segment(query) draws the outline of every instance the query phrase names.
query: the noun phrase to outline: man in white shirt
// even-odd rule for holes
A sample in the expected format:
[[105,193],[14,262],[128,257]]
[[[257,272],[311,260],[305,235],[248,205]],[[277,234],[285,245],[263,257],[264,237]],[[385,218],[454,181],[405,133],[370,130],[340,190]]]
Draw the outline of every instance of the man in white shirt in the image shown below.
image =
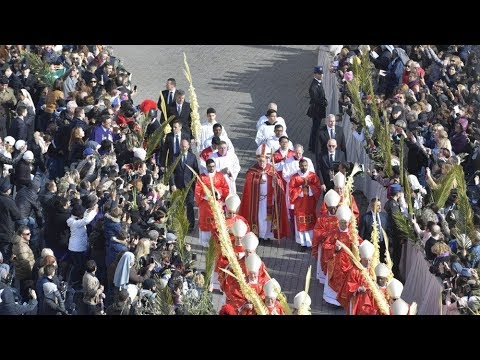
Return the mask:
[[[279,139],[283,136],[287,136],[284,133],[284,129],[283,125],[279,124],[276,124],[274,128],[274,136],[273,136],[266,141],[266,145],[270,147],[272,149],[272,153],[276,152],[280,147]],[[293,146],[292,142],[288,139],[288,149],[293,150]]]
[[228,151],[234,153],[235,151],[233,145],[231,141],[226,134],[227,133],[224,133],[222,125],[218,123],[215,123],[212,128],[213,128],[213,135],[209,137],[204,141],[203,146],[201,150],[202,150],[210,146],[213,136],[218,136],[222,141],[226,142]]
[[[216,112],[214,108],[207,108],[207,120],[201,123],[201,132],[199,138],[199,150],[201,151],[210,146],[211,141],[206,147],[205,144],[207,139],[211,139],[214,136],[213,125],[217,124],[216,117]],[[223,127],[220,135],[222,135],[228,139],[228,136],[226,131]]]
[[217,151],[211,154],[209,158],[214,160],[216,165],[216,171],[220,171],[224,176],[229,186],[230,194],[236,193],[236,179],[241,168],[240,167],[239,160],[235,153],[227,150],[227,143],[224,141],[220,141]]
[[[260,127],[260,126],[264,124],[268,119],[266,115],[262,115],[257,122],[256,126],[257,132]],[[286,125],[285,120],[281,117],[277,116],[277,121],[279,121],[279,123],[284,125],[284,129],[286,132]],[[277,104],[273,103],[269,103],[267,111],[271,109],[277,111]]]
[[266,142],[267,140],[275,135],[274,131],[275,125],[279,124],[283,125],[284,131],[284,135],[287,136],[286,131],[286,126],[284,122],[283,123],[278,120],[276,110],[271,109],[268,110],[266,115],[268,119],[263,125],[261,125],[257,131],[257,133],[255,141],[258,146]]

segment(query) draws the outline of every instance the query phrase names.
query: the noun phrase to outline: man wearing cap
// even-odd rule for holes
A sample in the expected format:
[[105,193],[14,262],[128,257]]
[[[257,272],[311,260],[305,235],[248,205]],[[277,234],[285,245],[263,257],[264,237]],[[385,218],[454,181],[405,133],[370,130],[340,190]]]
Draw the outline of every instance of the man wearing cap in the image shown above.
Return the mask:
[[10,118],[10,110],[13,110],[17,102],[14,93],[13,89],[8,86],[9,82],[7,76],[0,76],[0,137],[3,138],[7,135],[7,129],[8,121]]
[[[349,315],[377,315],[379,312],[372,293],[368,286],[367,280],[364,277],[362,272],[355,265],[348,273],[345,284],[338,296],[339,302],[342,304],[347,304],[346,310]],[[375,250],[374,246],[370,241],[366,240],[358,247],[360,255],[360,263],[370,272],[371,261]]]
[[[334,189],[340,196],[340,204],[343,204],[346,196],[350,196],[350,194],[345,194],[345,183],[346,179],[344,174],[338,171],[333,178]],[[353,213],[355,216],[357,224],[359,223],[360,213],[355,199],[352,195],[351,198]],[[327,208],[325,202],[321,205],[320,213],[320,217],[325,216],[327,212]]]
[[[237,241],[236,237],[233,233],[233,226],[238,220],[242,221],[245,225],[247,229],[246,231],[247,233],[251,231],[248,221],[242,216],[238,214],[239,209],[241,202],[239,196],[236,194],[229,194],[225,200],[226,215],[225,216],[226,225],[229,231],[230,237],[232,243],[236,243]],[[238,246],[242,246],[239,243]]]
[[290,200],[294,208],[295,228],[295,241],[300,244],[303,250],[312,246],[313,230],[315,223],[317,202],[321,194],[320,181],[314,171],[308,171],[308,163],[306,159],[301,159],[299,162],[299,171],[291,176],[289,183],[289,192]]
[[[312,249],[312,257],[317,258],[317,278],[321,284],[325,283],[327,269],[322,267],[322,260],[324,258],[324,254],[322,251],[322,245],[328,235],[336,229],[338,228],[338,220],[336,216],[336,211],[340,201],[340,196],[332,188],[324,195],[324,203],[326,204],[327,212],[325,215],[318,217],[313,230]],[[326,259],[324,259],[323,263],[326,264]]]
[[[217,124],[216,117],[217,116],[216,111],[213,107],[208,108],[206,113],[207,117],[207,120],[201,123],[201,131],[198,144],[200,151],[204,149],[209,146],[209,142],[207,140],[212,138],[214,136],[214,130],[213,125]],[[220,135],[218,137],[222,136],[228,138],[226,130],[222,127]]]
[[[338,228],[327,237],[322,246],[322,253],[324,251],[326,263],[322,263],[322,268],[327,269],[327,277],[324,290],[324,300],[335,305],[341,305],[347,309],[349,303],[342,302],[337,296],[342,289],[345,283],[347,274],[353,265],[349,256],[345,251],[341,251],[341,247],[336,244],[337,240],[343,243],[351,250],[354,240],[349,229],[349,225],[352,214],[350,208],[345,205],[340,205],[337,210],[336,214],[338,221]],[[362,242],[362,238],[358,238],[358,243]]]
[[277,281],[273,278],[266,282],[263,289],[265,296],[265,304],[267,308],[269,315],[285,315],[284,311],[280,303],[277,299],[278,295],[281,290],[281,288]]
[[[200,244],[204,247],[208,247],[212,232],[216,227],[208,195],[215,195],[215,199],[221,203],[224,202],[229,193],[229,187],[222,173],[216,170],[216,166],[214,160],[208,159],[206,163],[207,172],[200,174],[200,181],[197,182],[195,186],[195,201],[198,207],[199,221],[199,238]],[[202,183],[208,188],[208,194],[206,193]],[[212,186],[214,190],[214,194],[212,194]]]
[[253,165],[246,173],[242,199],[239,214],[245,217],[251,225],[253,231],[261,240],[273,238],[274,237],[278,239],[289,236],[290,231],[289,226],[287,211],[285,204],[285,189],[282,180],[272,165],[268,163],[267,156],[271,156],[271,150],[263,144],[257,151],[257,164]]
[[328,104],[322,82],[323,76],[323,66],[314,66],[314,78],[311,83],[309,89],[310,103],[309,108],[307,112],[307,116],[312,118],[312,126],[310,135],[309,146],[309,151],[315,154],[316,148],[316,141],[318,133],[319,128],[322,120],[326,115],[326,108]]

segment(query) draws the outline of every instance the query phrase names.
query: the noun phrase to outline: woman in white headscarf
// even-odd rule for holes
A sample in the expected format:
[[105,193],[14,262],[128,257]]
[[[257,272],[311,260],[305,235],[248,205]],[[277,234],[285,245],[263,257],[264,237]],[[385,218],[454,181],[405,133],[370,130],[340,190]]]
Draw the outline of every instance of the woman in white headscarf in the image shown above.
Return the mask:
[[18,95],[18,100],[17,107],[21,105],[27,107],[27,115],[25,119],[25,123],[27,126],[27,140],[33,139],[32,138],[34,130],[34,126],[36,113],[34,104],[30,94],[26,89],[21,89]]
[[135,255],[130,252],[125,252],[121,258],[116,268],[113,282],[115,287],[114,294],[114,298],[116,299],[119,291],[126,288],[132,298],[132,294],[133,288],[136,288],[136,284],[141,284],[145,279],[150,278],[151,272],[156,264],[153,263],[149,264],[146,272],[144,276],[138,275],[136,269],[133,267],[135,263]]

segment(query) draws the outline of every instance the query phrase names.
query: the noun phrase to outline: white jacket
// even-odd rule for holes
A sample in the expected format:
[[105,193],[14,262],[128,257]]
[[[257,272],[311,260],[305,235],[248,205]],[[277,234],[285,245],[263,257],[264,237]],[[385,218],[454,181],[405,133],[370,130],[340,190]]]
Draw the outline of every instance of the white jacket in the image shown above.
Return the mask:
[[76,252],[83,252],[87,251],[88,247],[88,239],[86,225],[90,223],[94,218],[99,210],[90,211],[86,210],[84,214],[83,218],[79,219],[73,215],[67,220],[67,224],[70,228],[70,236],[69,241],[68,250]]

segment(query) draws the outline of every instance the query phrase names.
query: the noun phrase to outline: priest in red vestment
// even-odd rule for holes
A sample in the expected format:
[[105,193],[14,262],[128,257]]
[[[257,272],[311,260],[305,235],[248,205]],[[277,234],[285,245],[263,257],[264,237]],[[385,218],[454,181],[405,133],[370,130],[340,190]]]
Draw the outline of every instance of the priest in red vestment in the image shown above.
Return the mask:
[[315,225],[316,213],[316,208],[318,200],[321,194],[321,186],[320,181],[316,173],[308,170],[308,164],[306,159],[299,160],[299,171],[290,177],[289,186],[290,203],[294,205],[295,229],[295,241],[304,248],[312,248],[313,229]]
[[[338,295],[339,301],[341,303],[349,303],[349,308],[347,308],[347,314],[354,315],[377,315],[380,313],[378,306],[375,302],[374,297],[370,289],[369,289],[367,281],[360,270],[355,265],[349,272],[347,276],[346,282],[342,290]],[[375,249],[373,244],[369,240],[364,240],[360,246],[358,247],[360,255],[360,262],[370,274],[371,262]]]
[[286,315],[280,303],[277,299],[278,295],[281,291],[281,288],[278,282],[273,278],[266,282],[263,288],[265,297],[265,304],[267,308],[269,315]]
[[216,171],[216,166],[213,160],[210,159],[206,161],[207,173],[200,174],[200,178],[201,182],[197,181],[195,188],[195,201],[199,209],[199,230],[200,228],[199,236],[200,244],[205,247],[208,247],[210,239],[212,235],[212,231],[215,230],[215,223],[212,210],[209,203],[208,198],[201,183],[202,182],[206,185],[209,190],[210,195],[213,181],[214,194],[217,200],[223,203],[228,195],[229,193],[229,188],[224,176],[221,172]]
[[326,273],[326,269],[323,269],[321,264],[322,254],[322,245],[327,236],[338,228],[338,221],[336,215],[336,211],[340,201],[340,197],[336,191],[331,189],[324,195],[324,203],[326,204],[327,214],[323,216],[318,217],[313,231],[312,250],[312,257],[317,258],[317,278],[321,284],[325,284]]
[[[349,196],[349,194],[345,194],[344,187],[345,189],[345,183],[346,179],[344,174],[340,172],[336,173],[333,179],[334,183],[334,189],[341,197],[340,201],[340,205],[343,204],[344,198],[345,196]],[[353,212],[355,216],[357,224],[359,224],[360,218],[360,213],[354,197],[351,197],[352,202]],[[326,204],[323,203],[320,210],[320,216],[325,215],[327,212]]]
[[257,151],[257,159],[258,163],[250,168],[246,174],[242,200],[240,207],[239,214],[245,217],[250,224],[253,232],[262,240],[274,238],[279,239],[289,236],[289,227],[288,218],[285,200],[285,189],[281,178],[276,171],[273,165],[269,164],[267,158],[269,150],[265,145],[261,145]]

